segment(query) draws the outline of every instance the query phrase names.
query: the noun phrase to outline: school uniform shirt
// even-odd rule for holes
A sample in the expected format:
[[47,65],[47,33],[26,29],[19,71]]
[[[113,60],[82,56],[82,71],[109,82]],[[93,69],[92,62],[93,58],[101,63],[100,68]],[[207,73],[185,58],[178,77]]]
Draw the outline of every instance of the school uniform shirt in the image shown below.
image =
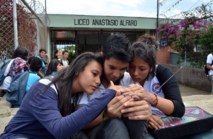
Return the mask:
[[[160,84],[156,76],[149,78],[145,81],[144,86],[143,86],[146,91],[150,93],[155,94],[163,98],[165,98],[164,92],[163,91],[160,87]],[[129,86],[131,84],[139,84],[138,82],[134,82],[131,77],[129,73],[125,72],[124,77],[126,77],[122,79],[120,83],[123,86]],[[162,117],[162,116],[166,116],[165,115],[162,111],[157,108],[150,105],[152,110],[153,114],[155,114]]]

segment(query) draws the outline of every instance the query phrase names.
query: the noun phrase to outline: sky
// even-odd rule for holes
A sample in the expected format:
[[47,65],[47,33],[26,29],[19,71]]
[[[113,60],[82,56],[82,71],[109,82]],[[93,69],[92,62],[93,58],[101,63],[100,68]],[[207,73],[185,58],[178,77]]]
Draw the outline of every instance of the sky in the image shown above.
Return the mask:
[[[49,14],[66,14],[87,15],[91,15],[112,16],[119,16],[140,17],[157,17],[157,0],[46,0],[46,5],[48,15]],[[205,4],[213,0],[159,0],[159,17],[166,18],[172,17],[176,17],[178,18],[181,12],[191,10],[199,6],[201,6],[201,4]],[[44,4],[45,0],[39,0],[40,2]]]

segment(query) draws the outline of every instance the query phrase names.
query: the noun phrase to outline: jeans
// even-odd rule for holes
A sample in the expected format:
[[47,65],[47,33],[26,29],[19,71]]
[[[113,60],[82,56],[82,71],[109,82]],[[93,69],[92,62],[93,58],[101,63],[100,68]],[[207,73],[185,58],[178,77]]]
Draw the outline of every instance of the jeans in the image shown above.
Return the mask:
[[82,131],[79,132],[71,136],[70,139],[89,139],[86,134]]
[[148,135],[147,126],[147,121],[143,120],[130,120],[127,118],[123,118],[123,120],[128,130],[130,138],[133,139],[146,139],[147,133]]
[[87,132],[90,139],[146,139],[147,133],[147,125],[146,121],[133,120],[129,120],[126,118],[112,118],[114,119],[109,119],[103,122],[103,123],[89,131],[90,132]]
[[122,120],[118,118],[112,118],[114,119],[109,119],[105,121],[99,125],[87,132],[88,137],[91,139],[130,139],[127,128],[126,127]]

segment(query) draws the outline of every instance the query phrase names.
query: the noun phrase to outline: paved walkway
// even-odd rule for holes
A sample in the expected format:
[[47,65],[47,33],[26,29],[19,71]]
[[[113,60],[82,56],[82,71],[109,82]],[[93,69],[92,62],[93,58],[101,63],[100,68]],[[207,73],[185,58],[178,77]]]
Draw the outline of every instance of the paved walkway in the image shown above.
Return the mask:
[[[210,92],[203,91],[193,88],[188,87],[183,85],[180,85],[181,94],[184,102],[186,106],[198,106],[204,109],[208,112],[212,114],[213,114],[213,95],[210,95]],[[9,107],[9,103],[4,100],[3,101],[0,97],[0,133],[2,133],[5,127],[9,121],[11,119],[18,109],[12,109]]]
[[200,90],[193,88],[183,85],[180,84],[179,86],[181,91],[181,95],[184,96],[200,95],[210,95],[210,92],[208,92]]
[[213,95],[209,94],[211,93],[209,92],[204,91],[189,87],[182,85],[180,85],[181,94],[184,102],[186,106],[198,106],[202,108],[208,112],[212,114],[213,114]]

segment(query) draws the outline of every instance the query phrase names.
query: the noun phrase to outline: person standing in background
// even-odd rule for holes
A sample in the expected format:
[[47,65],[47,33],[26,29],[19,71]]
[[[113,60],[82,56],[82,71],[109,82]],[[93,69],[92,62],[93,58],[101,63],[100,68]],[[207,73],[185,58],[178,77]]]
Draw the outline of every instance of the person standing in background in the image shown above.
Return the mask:
[[62,58],[62,50],[58,50],[58,48],[55,52],[55,57],[53,57],[59,60],[63,59]]
[[41,72],[38,73],[38,75],[42,78],[43,78],[45,73],[46,73],[46,65],[48,64],[46,60],[45,61],[46,57],[46,53],[47,53],[45,49],[40,49],[39,51],[39,55],[38,56],[42,61],[42,65]]
[[66,67],[69,65],[68,56],[69,58],[69,52],[66,50],[65,49],[62,53],[62,57],[61,61],[63,66]]
[[206,60],[207,67],[209,70],[208,74],[211,78],[211,87],[212,85],[211,92],[212,96],[213,94],[213,53],[209,53]]

